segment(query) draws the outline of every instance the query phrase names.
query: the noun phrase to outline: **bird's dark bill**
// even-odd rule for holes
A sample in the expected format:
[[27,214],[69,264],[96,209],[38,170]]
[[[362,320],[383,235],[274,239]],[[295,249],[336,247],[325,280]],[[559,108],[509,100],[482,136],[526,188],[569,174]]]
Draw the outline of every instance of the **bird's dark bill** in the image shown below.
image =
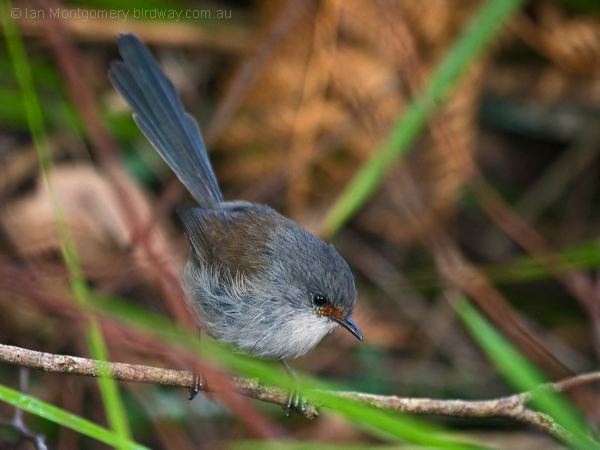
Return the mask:
[[358,327],[355,323],[351,318],[352,317],[349,317],[345,318],[335,318],[333,319],[352,334],[359,340],[362,341],[363,339],[362,333],[360,331]]

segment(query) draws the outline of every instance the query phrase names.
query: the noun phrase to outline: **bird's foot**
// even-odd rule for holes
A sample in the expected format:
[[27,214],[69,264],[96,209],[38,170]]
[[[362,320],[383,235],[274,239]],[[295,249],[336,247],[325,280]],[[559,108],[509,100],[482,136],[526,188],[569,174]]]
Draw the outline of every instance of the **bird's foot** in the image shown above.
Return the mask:
[[206,383],[204,379],[201,375],[194,375],[193,385],[189,388],[189,398],[188,398],[190,401],[194,399],[201,390],[205,390],[206,386]]
[[285,406],[284,407],[286,417],[291,417],[295,413],[304,414],[306,410],[306,403],[302,397],[299,390],[297,386],[291,390],[289,395]]

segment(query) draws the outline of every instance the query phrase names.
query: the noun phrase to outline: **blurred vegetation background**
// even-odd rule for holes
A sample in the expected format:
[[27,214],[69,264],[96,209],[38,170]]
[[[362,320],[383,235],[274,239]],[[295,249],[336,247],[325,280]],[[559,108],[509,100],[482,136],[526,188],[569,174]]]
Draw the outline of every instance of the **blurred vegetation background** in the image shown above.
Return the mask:
[[[510,394],[516,381],[498,371],[454,310],[465,296],[526,360],[552,381],[596,369],[600,352],[600,184],[600,5],[593,0],[534,0],[522,3],[472,0],[388,1],[349,0],[174,2],[76,0],[62,3],[35,1],[4,2],[0,54],[0,342],[53,353],[101,357],[105,345],[107,359],[189,369],[179,353],[104,319],[89,323],[81,319],[74,297],[85,307],[102,292],[191,328],[194,324],[177,281],[188,248],[173,209],[191,202],[191,198],[137,129],[125,104],[106,79],[108,62],[117,56],[114,37],[119,32],[134,32],[149,44],[189,110],[199,121],[226,198],[267,203],[335,244],[357,276],[360,303],[354,317],[366,339],[362,344],[337,331],[294,367],[357,391],[420,397],[478,399]],[[111,401],[111,388],[82,377],[30,372],[27,393],[118,432],[119,414],[124,412],[133,439],[152,448],[224,448],[257,437],[242,409],[205,394],[188,403],[184,390],[124,383]],[[253,406],[291,440],[334,448],[384,444],[387,440],[331,413],[311,422],[301,417],[286,419],[278,407],[254,402]],[[436,418],[426,420],[495,448],[563,448],[549,437],[505,419]],[[29,427],[45,437],[50,449],[105,448],[102,444],[35,415],[25,416]],[[594,429],[600,424],[600,396],[596,385],[571,389],[569,398]],[[0,425],[0,448],[30,448],[34,443],[16,436],[11,426]],[[19,369],[0,364],[0,384],[18,388]],[[0,419],[7,424],[15,411],[11,405],[1,404]],[[425,115],[435,109],[422,128],[412,111]],[[25,59],[19,60],[18,42],[23,37]],[[56,226],[58,204],[65,231]],[[27,66],[31,74],[31,89],[27,92]]]

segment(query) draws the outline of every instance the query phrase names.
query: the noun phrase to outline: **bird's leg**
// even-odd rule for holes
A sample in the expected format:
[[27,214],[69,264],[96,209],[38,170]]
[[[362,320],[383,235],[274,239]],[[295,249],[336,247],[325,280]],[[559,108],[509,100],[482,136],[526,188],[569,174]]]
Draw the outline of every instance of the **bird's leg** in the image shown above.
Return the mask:
[[300,394],[299,383],[298,379],[295,373],[286,361],[282,359],[281,361],[289,375],[292,381],[293,385],[290,390],[287,402],[284,408],[286,412],[286,416],[291,416],[295,412],[303,413],[305,409],[305,405],[303,400]]
[[194,399],[200,391],[205,389],[206,387],[206,383],[202,375],[194,375],[193,383],[191,387],[189,389],[189,396],[188,398],[190,401]]
[[[206,389],[206,381],[202,375],[194,374],[193,382],[191,387],[189,389],[189,395],[188,399],[191,401],[197,396],[200,391]],[[200,331],[199,338],[202,338],[202,333]]]

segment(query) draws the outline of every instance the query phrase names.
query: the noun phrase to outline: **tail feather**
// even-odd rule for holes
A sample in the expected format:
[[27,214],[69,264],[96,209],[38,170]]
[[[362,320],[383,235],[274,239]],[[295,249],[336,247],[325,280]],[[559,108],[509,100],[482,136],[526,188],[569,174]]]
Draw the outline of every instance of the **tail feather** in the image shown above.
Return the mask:
[[129,104],[133,110],[135,122],[147,138],[202,207],[211,207],[223,201],[223,197],[214,174],[197,122],[185,110],[172,84],[162,72],[152,55],[142,42],[133,34],[118,35],[118,46],[123,61],[113,61],[110,66],[109,77],[114,86]]

